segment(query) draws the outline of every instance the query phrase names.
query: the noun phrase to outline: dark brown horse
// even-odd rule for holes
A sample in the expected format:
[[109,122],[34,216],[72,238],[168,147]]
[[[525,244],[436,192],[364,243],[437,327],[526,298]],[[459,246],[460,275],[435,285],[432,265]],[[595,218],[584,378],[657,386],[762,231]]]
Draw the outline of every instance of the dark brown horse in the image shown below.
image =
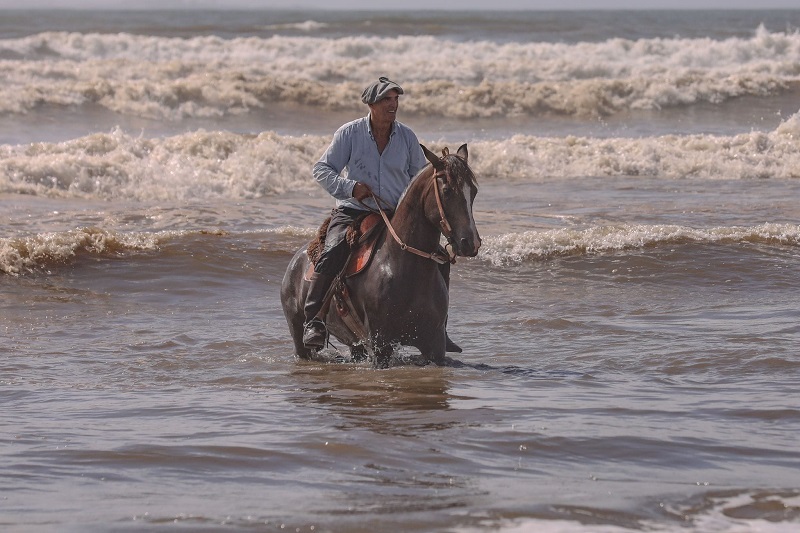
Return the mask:
[[[438,253],[441,234],[445,234],[454,256],[476,257],[481,243],[472,212],[472,205],[477,192],[477,183],[468,163],[467,145],[463,144],[454,155],[445,149],[441,158],[421,146],[430,163],[414,177],[400,200],[387,231],[379,238],[369,267],[360,274],[333,282],[341,290],[343,285],[349,297],[344,302],[340,295],[327,311],[326,322],[330,334],[349,346],[354,354],[373,353],[375,366],[387,367],[394,348],[399,345],[416,347],[425,360],[441,365],[445,362],[446,325],[449,301],[448,289],[439,265],[450,258]],[[315,352],[302,344],[304,314],[303,307],[309,283],[303,278],[310,262],[306,246],[296,253],[288,266],[281,288],[281,301],[294,342],[296,355],[304,359],[312,358]],[[343,315],[335,309],[343,306],[349,309]]]

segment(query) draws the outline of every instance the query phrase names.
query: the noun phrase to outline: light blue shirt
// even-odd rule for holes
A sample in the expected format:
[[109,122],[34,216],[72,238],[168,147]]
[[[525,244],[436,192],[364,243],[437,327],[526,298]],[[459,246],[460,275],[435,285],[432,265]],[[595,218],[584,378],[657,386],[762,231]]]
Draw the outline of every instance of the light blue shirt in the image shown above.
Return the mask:
[[[337,200],[337,207],[347,207],[364,210],[364,206],[351,196],[357,182],[366,183],[375,194],[395,208],[401,196],[414,176],[428,163],[412,129],[397,121],[394,122],[389,141],[382,154],[378,152],[377,144],[372,134],[369,116],[348,123],[340,127],[335,133],[331,143],[313,169],[313,175],[317,182]],[[365,204],[372,208],[377,208],[372,198],[365,200]]]

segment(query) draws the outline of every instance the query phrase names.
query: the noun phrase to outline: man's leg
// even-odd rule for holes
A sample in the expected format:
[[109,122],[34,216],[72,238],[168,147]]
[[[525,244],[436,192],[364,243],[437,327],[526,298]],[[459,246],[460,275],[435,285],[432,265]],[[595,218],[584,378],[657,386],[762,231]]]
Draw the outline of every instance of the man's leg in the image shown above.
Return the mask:
[[325,297],[335,276],[331,276],[326,274],[321,274],[315,271],[312,275],[309,291],[307,295],[304,308],[305,318],[305,323],[303,337],[303,343],[306,347],[319,349],[325,346],[327,335],[326,328],[322,317],[318,316],[325,302]]
[[326,236],[324,249],[320,258],[315,267],[304,306],[305,324],[303,339],[304,345],[311,348],[323,348],[327,338],[327,333],[322,312],[329,289],[334,279],[344,267],[350,252],[346,237],[347,230],[353,220],[351,210],[344,211],[336,209],[333,214]]

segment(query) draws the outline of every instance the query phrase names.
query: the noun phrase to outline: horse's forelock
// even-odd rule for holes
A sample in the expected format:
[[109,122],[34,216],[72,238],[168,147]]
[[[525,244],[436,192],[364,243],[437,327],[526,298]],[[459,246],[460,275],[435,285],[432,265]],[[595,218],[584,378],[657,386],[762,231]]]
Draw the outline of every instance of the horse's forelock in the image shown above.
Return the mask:
[[[453,154],[450,154],[444,158],[449,177],[454,182],[449,185],[460,188],[465,183],[469,183],[476,189],[478,188],[477,179],[465,160],[461,157]],[[403,202],[404,198],[408,195],[410,191],[418,187],[426,187],[430,178],[434,172],[432,165],[428,164],[415,175],[398,201],[398,205]]]
[[450,178],[456,182],[451,185],[459,187],[466,182],[473,186],[477,189],[478,186],[476,177],[467,163],[468,162],[461,157],[453,154],[451,154],[446,157],[445,161],[449,172]]

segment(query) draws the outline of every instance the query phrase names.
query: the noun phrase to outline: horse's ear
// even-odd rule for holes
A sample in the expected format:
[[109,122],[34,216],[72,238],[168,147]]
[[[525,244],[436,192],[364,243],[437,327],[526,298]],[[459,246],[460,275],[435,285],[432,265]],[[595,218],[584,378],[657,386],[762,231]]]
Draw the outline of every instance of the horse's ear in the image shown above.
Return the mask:
[[465,143],[460,146],[457,151],[457,155],[464,159],[466,162],[468,159],[468,153],[467,144]]
[[443,170],[445,166],[443,161],[432,152],[424,145],[420,144],[425,156],[437,171],[439,170]]

